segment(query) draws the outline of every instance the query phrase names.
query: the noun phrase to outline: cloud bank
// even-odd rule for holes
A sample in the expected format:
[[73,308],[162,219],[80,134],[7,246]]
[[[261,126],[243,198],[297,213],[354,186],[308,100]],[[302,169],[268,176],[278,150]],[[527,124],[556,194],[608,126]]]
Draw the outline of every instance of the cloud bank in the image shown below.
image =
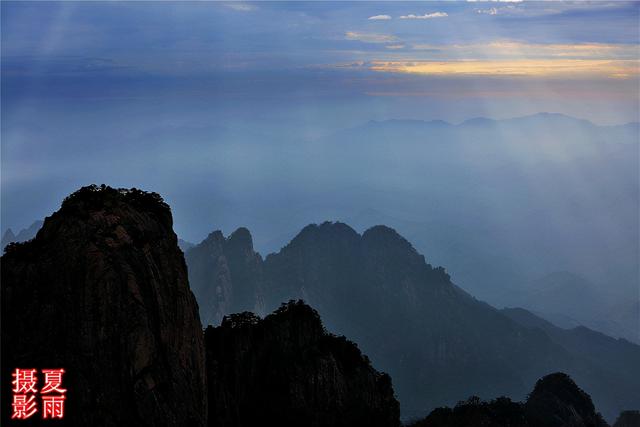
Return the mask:
[[423,15],[418,15],[412,14],[400,16],[400,19],[419,20],[421,20],[439,18],[447,17],[449,15],[445,12],[436,12],[432,13],[426,13]]
[[368,18],[368,20],[390,20],[393,18],[389,15],[388,15],[382,14],[384,15],[375,15]]

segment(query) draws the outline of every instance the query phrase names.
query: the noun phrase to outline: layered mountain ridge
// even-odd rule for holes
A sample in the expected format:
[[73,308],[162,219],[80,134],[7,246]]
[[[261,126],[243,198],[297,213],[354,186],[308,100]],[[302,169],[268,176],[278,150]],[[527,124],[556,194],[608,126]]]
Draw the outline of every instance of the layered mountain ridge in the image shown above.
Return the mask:
[[[64,418],[55,422],[67,426],[252,426],[256,424],[327,427],[337,425],[365,425],[392,427],[399,426],[399,407],[388,375],[376,371],[354,343],[326,332],[316,311],[301,302],[289,304],[262,320],[247,312],[224,318],[220,327],[202,330],[197,304],[188,284],[186,263],[172,227],[171,210],[158,194],[99,186],[83,187],[64,200],[60,209],[47,219],[33,241],[9,244],[2,259],[2,379],[2,425],[39,425],[42,419],[39,397],[36,393],[36,414],[27,420],[12,420],[12,373],[16,369],[64,368],[62,386],[66,391]],[[234,281],[242,280],[245,265],[234,264],[251,244],[249,233],[240,231],[224,243]],[[220,243],[220,236],[213,235],[210,243]]]
[[[386,226],[375,226],[360,235],[345,223],[325,223],[307,226],[281,250],[262,259],[250,246],[246,246],[240,264],[251,261],[255,269],[251,286],[243,282],[239,289],[243,292],[250,288],[257,289],[247,309],[260,313],[274,310],[283,300],[303,299],[317,309],[329,329],[354,339],[377,367],[391,375],[406,418],[427,414],[434,407],[455,403],[463,396],[475,394],[485,398],[501,395],[522,399],[536,380],[550,372],[563,371],[568,373],[589,392],[605,415],[611,418],[640,401],[640,388],[637,380],[620,374],[625,368],[632,369],[627,359],[617,370],[591,356],[581,352],[579,346],[569,347],[562,345],[559,338],[542,329],[525,326],[487,304],[477,300],[453,284],[443,268],[430,266],[405,238]],[[204,272],[213,264],[194,262],[193,252],[204,248],[199,245],[186,253],[192,289],[201,302],[201,314],[203,318],[210,318],[202,309],[210,303],[206,300],[212,282]],[[606,341],[604,348],[613,355],[619,350]],[[235,287],[233,281],[228,287],[233,295]]]
[[[250,232],[242,228],[227,239],[219,232],[187,252],[201,250],[191,261],[204,263],[199,285],[227,286],[227,300],[214,291],[217,313],[243,306],[276,312],[263,318],[248,312],[223,315],[220,326],[201,329],[197,305],[187,280],[187,267],[172,226],[171,210],[158,194],[90,185],[69,196],[30,242],[9,244],[2,259],[2,376],[9,379],[14,368],[66,368],[63,383],[68,392],[63,425],[247,426],[262,422],[269,424],[325,426],[348,425],[397,426],[399,409],[394,387],[405,408],[418,408],[424,415],[442,401],[455,401],[468,394],[520,396],[537,379],[554,370],[568,371],[599,405],[613,412],[612,398],[621,406],[634,407],[637,401],[634,379],[625,382],[591,359],[579,358],[574,347],[560,345],[540,324],[534,327],[476,300],[455,286],[442,268],[432,266],[404,239],[389,227],[377,226],[360,235],[344,224],[310,225],[282,251],[264,259],[253,250]],[[11,423],[10,382],[5,382],[3,395],[3,425]],[[573,412],[576,407],[551,396],[554,416]],[[299,301],[280,305],[277,299],[293,293],[304,296],[318,311]],[[571,388],[565,396],[585,402],[582,395]],[[613,373],[624,372],[624,358],[607,362],[620,364]],[[348,335],[356,344],[327,330]],[[576,427],[592,425],[578,420]]]

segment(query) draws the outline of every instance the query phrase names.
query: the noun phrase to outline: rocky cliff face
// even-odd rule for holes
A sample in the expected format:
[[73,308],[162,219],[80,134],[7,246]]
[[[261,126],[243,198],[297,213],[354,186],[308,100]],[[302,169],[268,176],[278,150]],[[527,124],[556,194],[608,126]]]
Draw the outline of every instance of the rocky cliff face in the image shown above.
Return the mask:
[[185,255],[189,268],[189,281],[198,300],[201,320],[204,325],[219,325],[225,315],[230,313],[248,311],[263,313],[264,309],[261,297],[262,271],[262,257],[254,251],[252,238],[247,229],[240,228],[226,239],[220,231],[213,232],[200,244],[186,251]]
[[607,427],[606,423],[595,409],[590,397],[576,385],[574,381],[567,375],[563,373],[555,373],[546,376],[537,382],[533,391],[525,403],[513,402],[508,398],[501,397],[488,402],[481,401],[478,397],[471,397],[466,401],[460,402],[453,408],[438,408],[423,420],[412,423],[409,427],[469,427],[474,426],[497,427]]
[[207,327],[205,336],[209,391],[209,425],[237,427],[262,425],[326,427],[355,426],[399,426],[399,406],[393,394],[390,377],[373,369],[366,357],[362,355],[356,345],[343,338],[328,334],[324,329],[318,314],[308,306],[300,302],[290,302],[262,320],[248,312],[225,317],[220,327]]
[[[170,209],[157,194],[92,186],[81,189],[66,199],[59,210],[47,219],[35,239],[25,243],[9,245],[2,259],[2,378],[10,378],[10,370],[17,368],[65,368],[64,386],[68,389],[64,424],[78,426],[101,425],[108,426],[139,425],[204,426],[206,421],[206,400],[203,337],[195,300],[188,287],[186,266],[173,231]],[[3,397],[9,396],[10,381],[4,381]],[[5,418],[10,403],[3,401]]]

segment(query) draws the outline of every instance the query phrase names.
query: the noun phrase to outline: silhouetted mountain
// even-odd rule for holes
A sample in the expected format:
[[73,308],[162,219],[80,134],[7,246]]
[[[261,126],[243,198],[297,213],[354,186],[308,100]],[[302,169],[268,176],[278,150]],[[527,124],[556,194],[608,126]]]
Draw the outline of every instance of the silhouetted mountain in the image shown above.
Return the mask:
[[636,410],[630,410],[628,411],[623,411],[619,416],[616,421],[613,425],[613,427],[640,427],[640,411]]
[[[242,290],[261,289],[250,304],[259,299],[267,311],[277,308],[282,300],[303,299],[318,310],[329,330],[353,338],[377,367],[391,374],[405,417],[424,414],[435,407],[455,403],[461,396],[477,394],[483,397],[506,395],[520,399],[528,392],[528,385],[549,372],[566,370],[593,394],[601,410],[611,417],[640,400],[638,379],[620,376],[582,354],[559,344],[542,330],[524,327],[490,306],[475,299],[453,284],[444,269],[431,267],[407,241],[390,228],[382,226],[373,227],[361,235],[342,223],[324,223],[306,227],[278,253],[268,255],[263,262],[252,261],[256,267],[253,284],[243,281]],[[187,254],[193,287],[198,298],[206,297],[206,290],[219,286],[219,269],[212,268],[221,256],[207,256],[204,242]],[[613,355],[617,350],[607,342],[605,346]],[[194,272],[208,270],[211,274],[195,276]],[[215,244],[212,254],[219,254],[220,244]],[[192,254],[198,247],[201,252],[197,260]],[[258,255],[249,250],[250,259],[255,260]],[[229,254],[225,252],[225,263],[229,263]],[[246,258],[241,257],[237,262],[242,264]],[[236,285],[231,281],[229,291]]]
[[8,228],[5,232],[2,237],[1,245],[3,249],[10,243],[16,241],[16,237],[11,228]]
[[43,221],[39,220],[32,223],[28,228],[22,229],[16,236],[13,232],[11,228],[7,229],[3,235],[1,243],[2,250],[10,243],[15,242],[23,242],[34,238],[38,231],[43,225]]
[[[542,330],[555,342],[573,354],[579,354],[585,359],[605,370],[615,373],[621,379],[625,377],[640,378],[640,346],[623,339],[615,339],[606,335],[582,326],[569,329],[560,328],[522,308],[508,308],[501,310],[505,315],[527,328]],[[624,381],[619,381],[618,389]],[[628,391],[633,393],[633,388]]]
[[[540,315],[561,328],[570,328],[582,325],[613,336],[622,337],[635,342],[640,342],[640,326],[637,321],[640,314],[640,304],[636,301],[626,299],[622,301],[618,298],[606,298],[603,292],[599,290],[597,286],[585,278],[571,272],[561,271],[548,274],[543,277],[532,281],[526,285],[511,292],[503,297],[503,301],[511,306],[522,307]],[[580,305],[574,302],[580,300]]]
[[530,425],[534,426],[557,427],[573,426],[580,427],[606,427],[607,425],[595,408],[589,395],[579,388],[569,376],[563,373],[557,373],[543,377],[537,382],[525,405],[525,413]]
[[423,420],[412,423],[410,427],[473,427],[477,426],[494,427],[607,427],[606,423],[595,409],[590,397],[576,385],[570,377],[562,373],[556,373],[545,376],[537,382],[534,389],[525,403],[513,402],[508,398],[502,397],[486,402],[475,396],[459,403],[453,408],[438,408]]
[[517,117],[509,119],[496,120],[483,117],[479,117],[468,119],[459,124],[453,124],[440,120],[425,121],[421,120],[405,120],[393,119],[382,121],[372,120],[361,126],[343,132],[349,133],[373,130],[384,133],[390,130],[404,132],[422,132],[425,136],[444,131],[450,133],[467,131],[480,132],[488,132],[503,131],[535,135],[544,134],[549,135],[550,129],[557,134],[586,134],[588,140],[597,139],[609,139],[622,140],[626,142],[632,142],[638,133],[640,122],[633,122],[621,125],[607,126],[599,126],[587,120],[577,118],[558,113],[541,112],[532,115]]
[[201,243],[186,251],[185,257],[188,265],[190,284],[198,300],[200,315],[203,324],[219,324],[224,315],[237,312],[254,311],[263,314],[261,299],[262,267],[262,258],[253,249],[252,239],[248,230],[242,228],[235,231],[228,239],[219,231],[212,233]]
[[[423,137],[425,141],[437,145],[439,141],[448,144],[465,144],[472,141],[484,140],[486,136],[498,137],[489,143],[494,147],[494,142],[500,140],[500,147],[507,141],[520,141],[522,136],[529,135],[528,142],[534,145],[546,145],[552,142],[558,145],[554,138],[560,135],[566,138],[559,142],[566,147],[575,145],[577,138],[583,138],[585,144],[618,142],[631,143],[637,142],[638,129],[640,123],[636,122],[612,126],[599,126],[587,120],[580,119],[562,114],[541,112],[533,115],[500,120],[495,120],[482,117],[472,118],[455,125],[441,120],[426,121],[393,119],[382,121],[372,120],[362,125],[336,133],[331,139],[345,140],[352,139],[356,143],[363,141],[365,137],[371,136],[370,144],[376,145],[378,141],[385,140],[409,145],[418,137]],[[467,136],[466,140],[458,136]]]
[[460,401],[454,408],[444,407],[436,408],[424,419],[410,423],[408,427],[474,427],[478,426],[489,427],[529,427],[526,420],[522,402],[513,402],[510,398],[504,397],[497,398],[488,402],[481,400],[478,396],[473,396],[465,401]]
[[[304,425],[323,427],[362,425],[399,426],[399,404],[395,398],[389,375],[377,372],[354,343],[326,332],[316,311],[301,302],[289,302],[263,320],[248,312],[224,317],[219,328],[209,327],[203,335],[194,296],[189,290],[185,260],[172,227],[172,216],[168,205],[156,193],[92,186],[82,188],[65,199],[59,210],[46,220],[35,238],[27,242],[9,244],[2,259],[2,378],[10,378],[13,369],[64,367],[63,387],[68,390],[63,425],[209,426]],[[253,251],[251,234],[240,228],[227,239],[217,232],[189,252],[194,262],[216,262],[213,270],[204,269],[200,274],[212,273],[221,287],[234,282],[228,298],[218,301],[222,309],[253,305],[262,275],[262,258]],[[4,383],[2,407],[10,408],[10,381]],[[10,411],[4,410],[3,420],[8,423]],[[38,424],[40,417],[20,424]]]
[[[581,317],[567,320],[589,319],[587,326],[614,336],[638,341],[637,315],[613,318],[619,311],[630,312],[624,302],[637,302],[639,189],[638,164],[638,123],[615,126],[602,126],[561,114],[541,113],[532,116],[501,120],[477,118],[451,125],[415,120],[394,120],[371,122],[339,132],[317,143],[317,150],[306,167],[324,174],[322,181],[335,198],[354,187],[350,199],[340,198],[340,202],[352,207],[349,212],[324,217],[350,218],[368,207],[383,212],[388,216],[402,218],[404,224],[377,222],[365,224],[369,226],[381,223],[396,226],[432,263],[445,266],[460,287],[496,306],[518,306],[515,301],[499,298],[508,290],[516,289],[516,295],[524,295],[533,281],[555,271],[572,271],[597,286],[595,302],[607,301],[605,312],[588,313],[586,303]],[[574,299],[560,301],[569,312]],[[601,327],[593,323],[597,319],[604,323]],[[349,223],[359,230],[361,224]],[[367,168],[353,168],[366,163]]]
[[209,425],[235,427],[264,425],[283,426],[324,426],[328,427],[353,426],[399,426],[399,405],[394,397],[390,377],[373,369],[367,357],[362,355],[356,345],[342,337],[337,337],[326,332],[316,311],[301,302],[292,301],[262,319],[249,312],[225,316],[220,327],[208,327],[205,332],[206,355],[209,389]]
[[60,209],[47,219],[35,239],[27,242],[9,245],[2,259],[2,339],[3,415],[7,422],[12,370],[16,368],[64,368],[63,386],[68,390],[63,424],[77,426],[103,425],[108,426],[139,425],[205,426],[206,417],[205,367],[203,337],[195,299],[189,289],[185,262],[172,229],[172,216],[169,208],[157,194],[134,189],[128,190],[92,186],[82,188],[64,200]]

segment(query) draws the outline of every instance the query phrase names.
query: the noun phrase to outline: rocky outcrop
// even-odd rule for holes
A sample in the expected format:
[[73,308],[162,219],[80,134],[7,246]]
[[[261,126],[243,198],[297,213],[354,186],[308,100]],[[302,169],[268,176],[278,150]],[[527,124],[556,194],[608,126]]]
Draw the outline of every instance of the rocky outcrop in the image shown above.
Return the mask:
[[481,401],[479,397],[472,397],[465,401],[460,402],[453,408],[438,408],[423,420],[412,423],[409,427],[471,427],[475,426],[494,427],[607,427],[606,423],[596,411],[590,398],[584,391],[579,388],[569,376],[563,373],[555,373],[546,376],[537,382],[533,391],[525,403],[513,402],[508,398],[501,397],[488,402]]
[[399,426],[399,406],[393,394],[390,377],[373,369],[367,357],[362,355],[354,342],[326,333],[316,311],[301,302],[291,301],[263,319],[247,312],[225,317],[220,327],[208,327],[205,332],[206,353],[209,391],[209,425],[235,427],[264,425],[321,427],[360,426]]
[[248,230],[244,228],[239,228],[227,238],[219,231],[211,233],[204,241],[186,251],[185,255],[189,268],[189,281],[199,303],[200,315],[203,324],[219,325],[225,315],[230,313],[248,311],[263,313],[264,309],[261,297],[262,271],[262,258],[253,248],[252,238]]
[[[10,371],[15,368],[65,368],[64,386],[68,390],[64,424],[78,426],[118,426],[129,425],[204,426],[206,422],[206,399],[203,337],[195,299],[189,289],[186,266],[173,231],[171,211],[156,193],[91,186],[81,189],[65,199],[59,211],[47,218],[35,239],[25,243],[9,245],[2,259],[2,378],[11,378]],[[6,402],[10,380],[3,389],[5,422],[10,404]]]
[[607,427],[606,423],[595,409],[590,396],[577,386],[569,376],[563,373],[555,373],[544,377],[537,382],[525,405],[525,412],[529,425],[551,427]]

